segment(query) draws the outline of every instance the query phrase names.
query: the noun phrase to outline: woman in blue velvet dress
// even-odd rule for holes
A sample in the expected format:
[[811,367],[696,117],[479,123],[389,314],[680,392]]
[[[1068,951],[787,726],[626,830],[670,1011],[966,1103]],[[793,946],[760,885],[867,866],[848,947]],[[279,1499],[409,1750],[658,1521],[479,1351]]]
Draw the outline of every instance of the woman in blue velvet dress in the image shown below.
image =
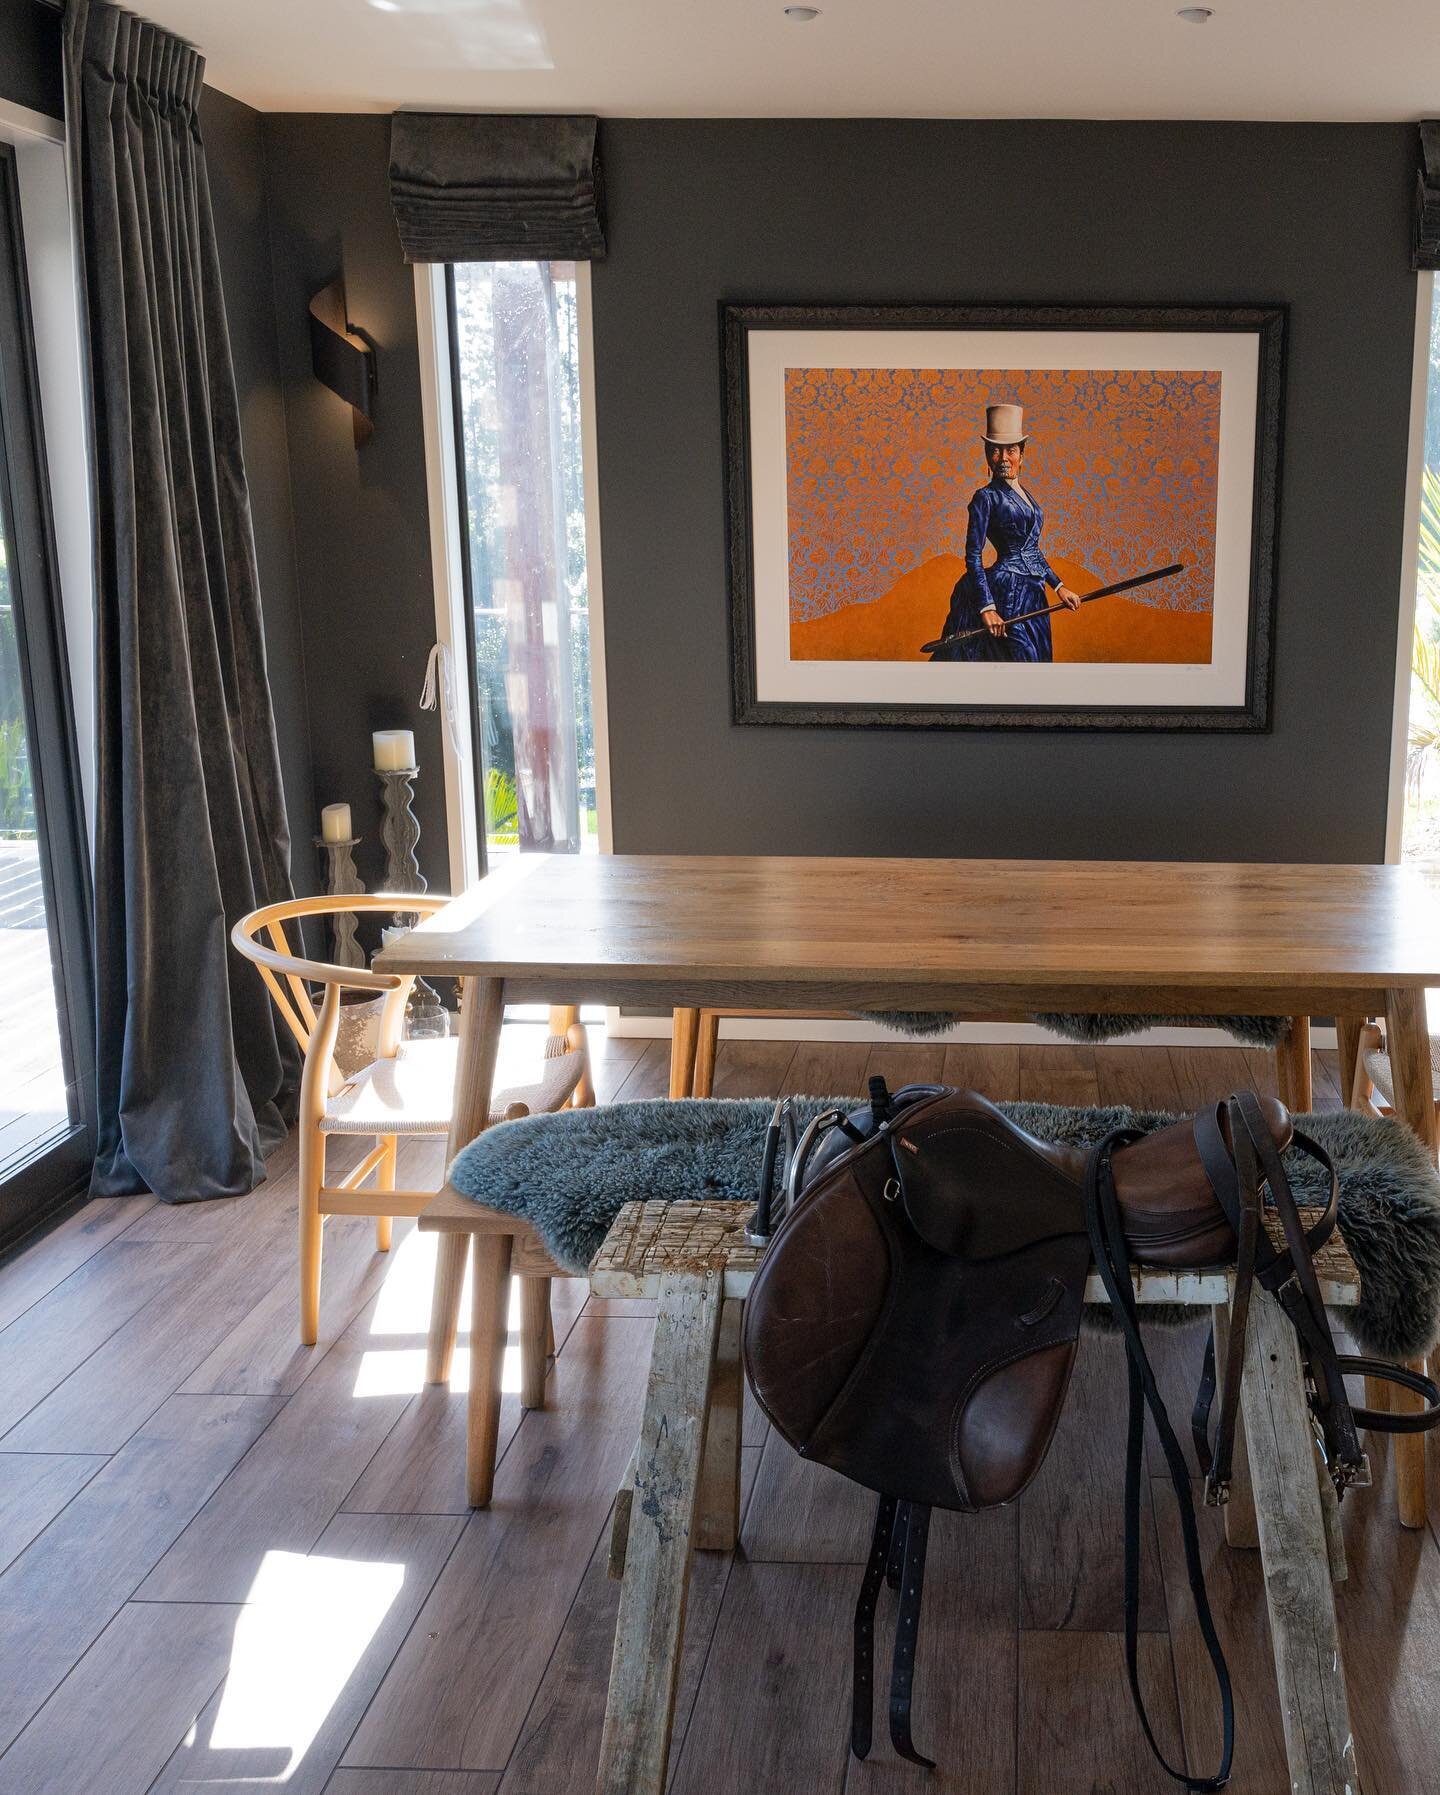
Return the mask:
[[[966,571],[953,591],[941,644],[931,659],[976,662],[1051,662],[1054,657],[1049,616],[1012,620],[1056,601],[1074,609],[1082,600],[1056,576],[1040,547],[1044,511],[1019,482],[1025,444],[1022,407],[1010,404],[988,406],[984,445],[992,479],[970,499],[965,553]],[[982,562],[987,539],[998,557],[988,570]],[[984,631],[968,640],[951,640],[973,631]]]

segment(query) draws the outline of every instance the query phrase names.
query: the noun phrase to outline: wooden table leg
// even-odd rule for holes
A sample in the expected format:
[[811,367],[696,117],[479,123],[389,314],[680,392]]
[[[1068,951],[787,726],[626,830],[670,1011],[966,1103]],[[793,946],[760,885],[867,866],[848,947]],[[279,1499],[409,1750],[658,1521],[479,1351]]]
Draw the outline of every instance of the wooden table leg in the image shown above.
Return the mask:
[[720,1273],[668,1273],[662,1282],[651,1368],[637,1459],[636,1478],[597,1779],[597,1795],[663,1795],[676,1690],[709,1391],[722,1310]]
[[696,1549],[724,1552],[734,1551],[738,1538],[744,1377],[741,1352],[742,1300],[731,1299],[724,1301],[711,1387],[695,1534]]
[[1313,1089],[1310,1020],[1308,1016],[1290,1017],[1290,1029],[1286,1039],[1277,1047],[1277,1083],[1280,1099],[1292,1113],[1305,1113],[1313,1109]]
[[[504,980],[466,978],[462,980],[459,1048],[452,1119],[447,1144],[447,1166],[457,1153],[487,1127],[504,1013]],[[444,1233],[439,1238],[432,1301],[426,1377],[430,1383],[448,1383],[455,1343],[468,1244],[467,1235]]]
[[[1436,1150],[1434,1096],[1425,995],[1423,989],[1408,988],[1386,992],[1386,1040],[1393,1082],[1396,1115],[1410,1126],[1434,1158]],[[1393,1435],[1399,1517],[1405,1527],[1420,1528],[1426,1525],[1425,1435]],[[1392,1405],[1398,1410],[1420,1406],[1420,1398],[1396,1387],[1391,1394]]]
[[679,1008],[674,1010],[672,1020],[672,1040],[669,1089],[669,1098],[678,1099],[690,1097],[693,1090],[694,1066],[698,1036],[699,1010],[692,1008]]
[[1259,1536],[1291,1786],[1296,1795],[1361,1795],[1335,1611],[1327,1544],[1298,1349],[1292,1327],[1274,1298],[1257,1286],[1251,1296],[1242,1391]]
[[1339,1065],[1339,1084],[1343,1106],[1351,1108],[1359,1107],[1356,1101],[1355,1078],[1360,1053],[1361,1033],[1366,1019],[1359,1017],[1336,1017],[1336,1024]]
[[720,1023],[721,1019],[717,1011],[701,1009],[699,1015],[693,1074],[691,1084],[691,1094],[698,1098],[713,1097]]

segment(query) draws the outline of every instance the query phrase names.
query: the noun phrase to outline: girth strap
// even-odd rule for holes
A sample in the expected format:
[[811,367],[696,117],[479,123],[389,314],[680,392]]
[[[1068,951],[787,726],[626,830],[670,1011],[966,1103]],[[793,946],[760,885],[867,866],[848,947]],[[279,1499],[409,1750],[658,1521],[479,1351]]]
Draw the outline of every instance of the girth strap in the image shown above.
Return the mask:
[[875,1615],[881,1588],[886,1582],[899,1589],[889,1709],[890,1736],[897,1754],[928,1769],[936,1766],[914,1748],[911,1729],[914,1677],[930,1511],[928,1505],[900,1501],[890,1496],[880,1497],[870,1552],[855,1612],[854,1625],[851,1750],[859,1760],[867,1757],[872,1743]]
[[[1234,1699],[1228,1669],[1209,1608],[1188,1468],[1159,1392],[1140,1333],[1129,1259],[1110,1162],[1112,1148],[1139,1138],[1138,1130],[1119,1130],[1095,1147],[1087,1164],[1084,1191],[1086,1222],[1096,1262],[1127,1350],[1128,1408],[1125,1491],[1124,1588],[1126,1670],[1133,1703],[1153,1755],[1166,1773],[1187,1790],[1205,1793],[1221,1790],[1230,1778],[1234,1741]],[[1161,1751],[1148,1718],[1140,1688],[1138,1666],[1141,1497],[1145,1407],[1150,1409],[1175,1492],[1181,1525],[1188,1581],[1198,1621],[1221,1699],[1223,1734],[1220,1765],[1211,1777],[1192,1777],[1172,1766]]]
[[902,1505],[907,1521],[899,1605],[896,1620],[889,1716],[891,1740],[898,1755],[925,1768],[935,1768],[935,1762],[914,1749],[911,1730],[912,1698],[930,1514],[929,1505],[911,1502]]
[[881,1495],[878,1504],[870,1552],[854,1616],[851,1749],[855,1757],[862,1760],[868,1756],[872,1739],[874,1667],[874,1625],[879,1592],[887,1577],[892,1541],[896,1534],[897,1498]]

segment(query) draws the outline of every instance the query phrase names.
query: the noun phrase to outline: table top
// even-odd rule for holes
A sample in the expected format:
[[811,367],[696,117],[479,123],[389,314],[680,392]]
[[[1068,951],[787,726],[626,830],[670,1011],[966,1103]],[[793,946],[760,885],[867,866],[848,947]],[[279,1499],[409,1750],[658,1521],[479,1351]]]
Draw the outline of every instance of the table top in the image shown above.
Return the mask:
[[661,989],[683,983],[696,1003],[766,986],[841,990],[857,1002],[894,1003],[905,980],[936,991],[984,984],[1040,999],[1094,990],[1093,1008],[1124,1009],[1137,992],[1255,994],[1304,987],[1331,993],[1440,984],[1440,873],[1416,866],[859,858],[549,855],[518,855],[377,957],[377,969],[440,976],[468,974],[545,983],[561,1002],[567,987],[590,1000],[600,986]]

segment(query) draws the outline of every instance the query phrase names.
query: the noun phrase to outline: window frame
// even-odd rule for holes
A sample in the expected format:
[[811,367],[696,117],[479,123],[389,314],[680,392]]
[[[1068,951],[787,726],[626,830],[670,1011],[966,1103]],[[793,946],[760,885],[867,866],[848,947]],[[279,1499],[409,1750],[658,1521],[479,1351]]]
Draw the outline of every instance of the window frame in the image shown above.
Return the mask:
[[1436,296],[1436,275],[1423,270],[1417,274],[1416,314],[1406,479],[1405,528],[1402,550],[1385,851],[1386,862],[1397,863],[1402,859],[1410,713],[1413,639],[1418,591],[1421,493],[1423,484],[1432,320]]
[[[442,730],[452,891],[466,890],[483,876],[485,864],[484,828],[481,815],[482,763],[473,698],[474,625],[469,565],[463,542],[464,472],[459,450],[459,400],[454,373],[454,288],[448,264],[417,264],[415,275],[437,642],[451,655],[455,673],[451,722]],[[578,262],[575,271],[580,367],[581,456],[585,509],[587,601],[589,616],[592,725],[595,749],[597,841],[600,853],[613,852],[593,344],[594,340],[590,264]]]

